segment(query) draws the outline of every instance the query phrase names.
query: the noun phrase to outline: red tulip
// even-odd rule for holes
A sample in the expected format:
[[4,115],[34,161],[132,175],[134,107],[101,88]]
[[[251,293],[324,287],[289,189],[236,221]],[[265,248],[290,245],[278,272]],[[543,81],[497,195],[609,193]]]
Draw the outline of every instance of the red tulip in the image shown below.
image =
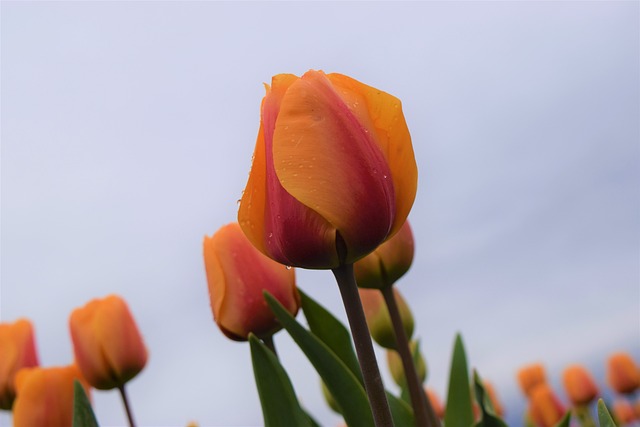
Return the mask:
[[571,365],[563,372],[563,380],[565,389],[570,400],[574,406],[583,406],[588,405],[595,400],[598,395],[598,389],[593,378],[587,370],[583,366],[577,365]]
[[343,75],[309,71],[300,78],[287,74],[275,75],[262,103],[261,120],[251,171],[239,208],[238,220],[249,240],[262,252],[282,264],[308,268],[330,269],[354,262],[370,252],[400,229],[412,207],[417,185],[417,171],[410,137],[398,98]]
[[8,410],[12,408],[16,392],[14,382],[15,375],[20,369],[38,366],[38,359],[36,351],[34,336],[33,327],[30,321],[26,319],[20,319],[13,323],[0,323],[0,409]]
[[610,385],[616,392],[625,394],[632,393],[640,387],[640,369],[629,354],[625,353],[615,353],[609,358],[608,363],[607,378]]
[[295,275],[294,270],[272,260],[258,251],[245,236],[236,222],[220,228],[212,237],[204,237],[204,257],[211,305],[216,323],[225,335],[234,340],[246,340],[250,332],[260,337],[272,334],[282,328],[267,305],[263,295],[264,290],[270,292],[292,315],[296,314],[300,306],[300,298],[295,285]]
[[144,368],[148,355],[140,333],[126,302],[118,296],[112,295],[102,299],[94,299],[83,307],[75,309],[70,316],[69,323],[76,361],[79,368],[89,384],[98,389],[106,390],[120,387],[133,378]]

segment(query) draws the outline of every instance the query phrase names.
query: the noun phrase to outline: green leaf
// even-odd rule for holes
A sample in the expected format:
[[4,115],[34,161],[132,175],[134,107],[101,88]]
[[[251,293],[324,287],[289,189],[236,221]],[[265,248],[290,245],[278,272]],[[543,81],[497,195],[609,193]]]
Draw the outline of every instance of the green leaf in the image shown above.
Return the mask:
[[387,391],[386,393],[395,427],[414,427],[415,423],[413,411],[410,404],[399,398],[395,396]]
[[301,296],[302,309],[310,328],[311,332],[323,342],[336,354],[358,379],[362,385],[363,383],[360,368],[352,343],[350,334],[347,328],[327,310],[302,291],[298,290]]
[[[556,427],[569,427],[571,418],[571,411],[567,411],[563,417],[555,426]],[[603,427],[602,424],[601,427]]]
[[273,352],[254,335],[250,334],[249,338],[254,375],[261,403],[265,427],[298,426],[312,427],[308,416],[301,408],[296,396],[292,385],[284,369]]
[[484,386],[480,377],[474,369],[473,375],[474,379],[474,387],[476,400],[480,407],[482,415],[481,420],[475,424],[478,427],[507,427],[506,423],[497,416],[489,397],[486,392]]
[[[354,427],[358,426],[369,427],[374,425],[373,416],[371,412],[367,396],[363,387],[357,378],[343,362],[331,351],[327,345],[297,322],[293,317],[272,295],[265,291],[265,298],[273,313],[307,357],[325,383],[334,398],[342,410],[342,414],[348,426]],[[295,425],[297,424],[280,424],[283,425]]]
[[90,403],[83,387],[77,379],[74,382],[74,392],[73,415],[72,427],[98,427],[98,424]]
[[615,423],[603,400],[599,399],[597,404],[598,416],[600,427],[616,427]]
[[454,346],[451,367],[447,400],[447,407],[444,422],[447,427],[468,427],[474,424],[474,420],[469,381],[469,376],[466,357],[463,343],[460,334],[457,334]]

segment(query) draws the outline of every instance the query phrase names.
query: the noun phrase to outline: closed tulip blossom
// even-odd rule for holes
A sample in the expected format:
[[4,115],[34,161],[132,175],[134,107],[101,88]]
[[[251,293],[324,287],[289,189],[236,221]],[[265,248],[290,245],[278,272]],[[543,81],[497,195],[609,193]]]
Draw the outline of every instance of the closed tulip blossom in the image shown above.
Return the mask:
[[333,269],[344,264],[350,264],[372,251],[381,243],[397,232],[404,223],[414,201],[417,185],[417,170],[409,133],[402,111],[400,99],[341,74],[328,74],[312,70],[299,77],[283,73],[274,77],[261,106],[261,122],[249,178],[239,206],[238,221],[249,240],[264,254],[285,265],[318,269]]
[[595,400],[598,395],[598,388],[593,378],[587,370],[583,366],[577,365],[571,365],[564,370],[563,377],[563,382],[567,395],[574,406],[584,406],[588,405]]
[[431,387],[425,389],[426,394],[433,408],[436,415],[439,419],[443,419],[445,414],[445,409],[443,404],[441,400],[437,394]]
[[35,345],[33,326],[29,320],[25,319],[20,319],[13,323],[0,323],[0,409],[10,410],[13,404],[16,392],[14,382],[16,374],[20,369],[38,366],[38,358]]
[[[394,350],[387,350],[387,363],[393,379],[400,387],[405,388],[407,387],[407,382],[402,361],[400,355]],[[412,341],[410,344],[411,353],[416,356],[414,359],[415,366],[420,383],[425,381],[427,374],[427,368],[425,360],[420,351],[418,341]]]
[[636,391],[640,386],[640,368],[629,354],[620,352],[622,353],[614,353],[608,360],[607,369],[607,379],[609,384],[616,392],[624,394],[630,394]]
[[624,399],[617,399],[613,404],[612,411],[614,418],[619,425],[623,426],[632,423],[637,419],[640,419],[636,415],[633,407],[630,402]]
[[300,298],[295,283],[295,271],[276,262],[259,252],[245,236],[237,223],[232,223],[222,227],[211,237],[204,237],[204,257],[211,305],[215,322],[226,336],[234,340],[242,341],[247,340],[250,332],[263,339],[279,330],[281,326],[265,301],[263,291],[268,291],[294,316],[300,307]]
[[526,366],[520,369],[517,374],[517,378],[523,393],[530,398],[533,390],[540,384],[546,384],[545,368],[540,363],[535,363]]
[[101,299],[94,299],[83,307],[75,309],[70,316],[69,323],[76,361],[81,371],[89,384],[98,389],[105,390],[119,388],[138,374],[144,367],[147,361],[147,351],[138,328],[126,303],[120,296],[111,295]]
[[88,396],[90,391],[80,371],[76,365],[62,367],[38,368],[27,368],[19,371],[15,380],[17,395],[13,409],[13,427],[56,426],[71,426],[73,417],[74,393],[74,380],[79,380]]
[[[394,330],[388,310],[381,292],[375,289],[364,289],[360,288],[359,292],[371,336],[379,345],[385,348],[395,350],[397,346]],[[411,337],[414,327],[414,320],[411,312],[406,302],[397,289],[393,288],[395,297],[400,313],[405,332],[408,337]]]
[[414,254],[414,241],[412,232],[408,220],[393,237],[383,243],[371,253],[354,264],[354,273],[359,287],[381,289],[385,287],[391,286],[407,272],[411,266]]
[[531,391],[530,398],[530,414],[535,423],[540,427],[554,427],[562,418],[566,412],[564,407],[550,386],[546,384],[539,384]]

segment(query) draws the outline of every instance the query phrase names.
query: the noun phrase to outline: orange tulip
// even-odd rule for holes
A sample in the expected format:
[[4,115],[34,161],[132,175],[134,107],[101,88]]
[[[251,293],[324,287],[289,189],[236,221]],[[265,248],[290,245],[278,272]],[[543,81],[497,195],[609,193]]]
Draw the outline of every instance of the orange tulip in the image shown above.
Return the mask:
[[425,391],[437,417],[441,419],[444,418],[445,412],[444,406],[443,406],[442,402],[435,391],[431,388],[426,388]]
[[631,404],[627,400],[623,399],[619,399],[614,402],[612,410],[614,418],[620,425],[624,425],[632,422],[636,419],[636,415],[634,409]]
[[26,319],[20,319],[13,323],[0,323],[0,409],[10,410],[13,404],[16,392],[14,382],[15,375],[21,368],[25,368],[38,366],[38,359],[35,344],[33,327],[30,321]]
[[275,333],[281,326],[267,305],[263,293],[264,289],[272,294],[292,315],[296,314],[300,306],[300,298],[296,287],[294,270],[286,267],[266,257],[255,248],[244,235],[236,222],[221,227],[212,237],[204,237],[204,257],[211,305],[215,321],[223,333],[231,339],[240,341],[247,340],[250,332],[260,337]]
[[531,393],[536,386],[540,384],[546,384],[546,379],[544,367],[540,364],[536,363],[524,367],[518,371],[517,376],[521,389],[526,396],[530,398],[531,397]]
[[565,409],[553,391],[547,384],[539,384],[531,391],[530,398],[530,411],[532,418],[539,427],[550,427],[555,426],[558,421],[560,421],[566,412]]
[[607,377],[609,384],[616,392],[625,394],[632,393],[640,387],[640,369],[629,354],[625,353],[615,353],[609,358],[608,363]]
[[392,285],[408,271],[411,265],[414,254],[414,241],[412,232],[408,220],[393,237],[383,243],[371,253],[354,264],[354,271],[357,283],[359,287],[380,289]]
[[13,409],[13,417],[14,427],[53,426],[71,426],[73,415],[74,380],[78,379],[84,387],[88,397],[90,393],[89,387],[84,380],[80,371],[76,365],[64,367],[38,368],[26,368],[19,371],[15,380],[17,395]]
[[[381,346],[388,349],[397,349],[395,334],[390,316],[382,294],[378,289],[372,289],[358,288],[366,319],[372,338]],[[414,320],[410,309],[398,290],[394,286],[393,290],[396,300],[404,328],[409,340],[412,335],[414,327]]]
[[101,299],[94,299],[83,307],[75,309],[71,314],[69,324],[76,362],[83,375],[91,386],[104,390],[122,387],[128,381],[135,377],[144,367],[147,361],[147,351],[132,315],[125,301],[120,296],[112,295]]
[[564,386],[570,401],[571,401],[574,406],[582,406],[589,405],[598,395],[598,389],[593,378],[587,370],[583,366],[577,365],[571,365],[564,370],[563,377]]
[[486,392],[493,407],[495,414],[501,417],[504,415],[504,409],[492,384],[484,380],[483,384]]
[[238,221],[250,241],[263,253],[283,264],[306,268],[329,269],[352,263],[372,251],[381,243],[396,233],[405,221],[414,201],[417,185],[417,170],[410,137],[399,99],[343,75],[311,70],[300,77],[287,74],[275,75],[262,103],[261,120],[251,171],[239,208]]

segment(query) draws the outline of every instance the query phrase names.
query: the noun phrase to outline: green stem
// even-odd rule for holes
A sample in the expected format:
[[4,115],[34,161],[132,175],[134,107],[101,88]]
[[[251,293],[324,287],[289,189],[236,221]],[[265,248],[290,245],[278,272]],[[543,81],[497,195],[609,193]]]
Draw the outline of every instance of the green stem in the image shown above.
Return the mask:
[[405,331],[393,290],[393,286],[387,286],[381,289],[392,323],[396,337],[397,349],[402,361],[403,367],[417,426],[439,427],[440,423],[422,386],[417,373],[411,350],[409,346],[409,341]]
[[348,319],[366,390],[376,427],[388,427],[394,425],[384,388],[378,367],[369,331],[367,326],[354,275],[352,264],[346,264],[332,270],[339,287]]
[[574,411],[582,427],[598,427],[594,420],[588,405],[583,405],[574,407]]
[[122,400],[124,404],[129,424],[130,427],[135,427],[135,424],[130,406],[127,395],[126,393],[124,384],[121,386],[117,388],[119,389],[121,396]]
[[277,358],[278,356],[273,338],[273,335],[267,335],[263,337],[262,336],[262,340],[266,346],[266,347],[270,349],[276,357]]

